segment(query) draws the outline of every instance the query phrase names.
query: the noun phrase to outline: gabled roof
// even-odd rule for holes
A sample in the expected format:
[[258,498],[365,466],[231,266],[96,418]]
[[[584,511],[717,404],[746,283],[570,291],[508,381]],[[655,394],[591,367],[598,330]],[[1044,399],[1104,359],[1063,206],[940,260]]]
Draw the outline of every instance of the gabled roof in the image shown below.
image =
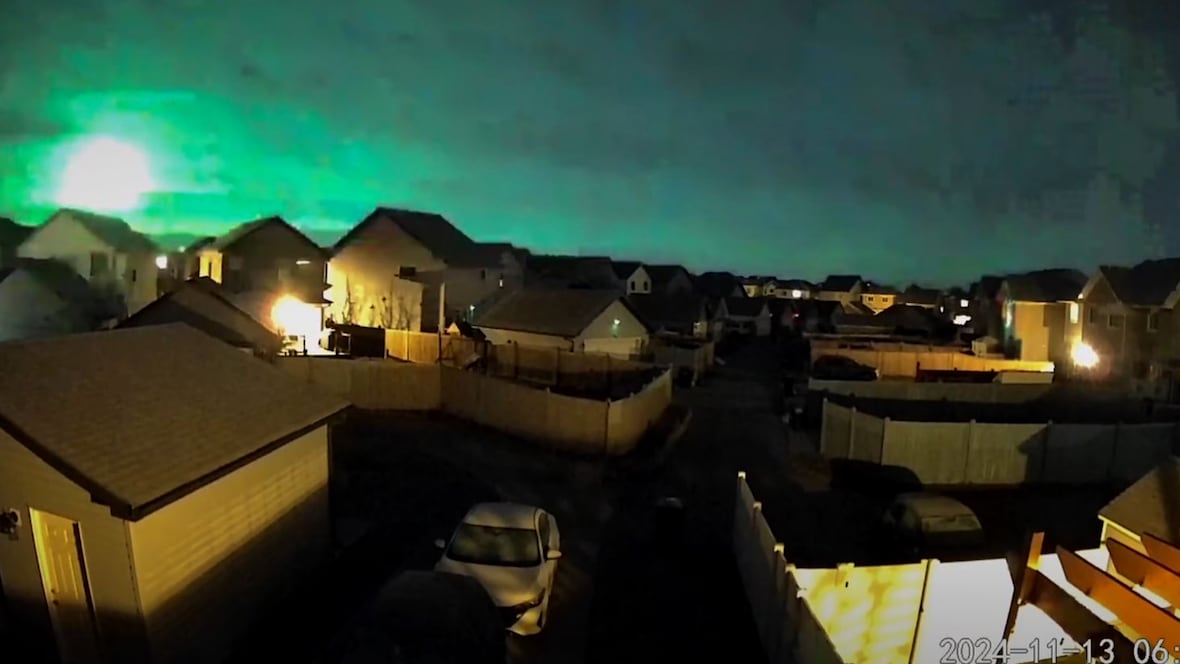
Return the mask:
[[17,271],[26,272],[41,285],[58,296],[64,302],[74,305],[94,308],[93,312],[97,312],[99,298],[86,281],[70,265],[55,259],[17,258],[11,267],[0,269],[0,284]]
[[789,280],[780,281],[777,285],[782,289],[808,291],[814,289],[815,285],[805,280],[799,279],[787,279]]
[[691,275],[686,268],[680,265],[646,265],[645,263],[644,267],[651,279],[654,287],[660,288],[666,285],[675,278],[678,273],[687,278],[691,285]]
[[936,289],[926,288],[911,284],[897,298],[898,303],[904,304],[933,306],[937,304],[942,295],[940,291]]
[[262,228],[273,225],[277,225],[292,233],[303,241],[319,255],[328,256],[328,252],[318,245],[305,234],[279,216],[270,216],[241,224],[202,247],[219,251],[223,251],[232,247]]
[[834,292],[848,292],[852,290],[857,283],[863,282],[861,275],[828,275],[819,287],[820,290]]
[[882,284],[873,283],[865,286],[862,291],[863,294],[889,294],[896,295],[900,293],[897,288]]
[[210,246],[217,240],[217,236],[206,236],[199,239],[184,247],[184,253],[196,253],[205,248]]
[[764,309],[769,312],[766,303],[762,298],[734,297],[725,297],[725,304],[727,313],[734,316],[753,317],[761,315]]
[[602,290],[609,290],[617,287],[618,281],[612,260],[608,257],[600,256],[533,255],[528,258],[528,268],[529,272],[556,286],[576,286]]
[[887,324],[896,329],[932,331],[937,327],[939,322],[936,315],[930,310],[922,307],[909,306],[905,304],[895,304],[876,314],[875,318]]
[[970,297],[991,300],[995,300],[1004,282],[1003,277],[991,275],[985,275],[978,281],[973,283],[969,290]]
[[639,268],[644,267],[642,263],[635,261],[616,261],[612,260],[611,265],[612,269],[617,277],[621,280],[628,280]]
[[0,427],[119,516],[133,521],[182,497],[319,425],[349,406],[343,399],[321,393],[269,364],[233,348],[186,325],[164,325],[90,333],[0,344]]
[[626,298],[642,320],[655,329],[664,324],[688,325],[705,319],[707,315],[706,299],[703,295],[689,294],[632,294]]
[[730,297],[735,290],[741,288],[741,281],[734,274],[726,272],[706,272],[696,276],[694,280],[694,287],[703,294],[713,297]]
[[1027,302],[1052,302],[1075,301],[1089,280],[1081,271],[1070,269],[1048,269],[1008,276],[1006,280],[1008,297],[1013,300]]
[[1130,486],[1099,511],[1099,516],[1113,522],[1137,535],[1148,533],[1175,545],[1180,545],[1180,459],[1171,457]]
[[572,338],[582,333],[590,323],[615,302],[620,301],[639,319],[643,320],[632,306],[616,291],[610,290],[533,288],[523,288],[504,297],[476,318],[474,325],[480,328],[506,330]]
[[1131,268],[1108,266],[1100,266],[1100,271],[1110,285],[1120,302],[1133,306],[1163,306],[1180,285],[1180,258],[1144,261]]
[[75,220],[101,241],[117,251],[129,253],[153,253],[159,250],[147,236],[134,230],[124,221],[118,218],[70,208],[63,208],[55,212],[45,224],[51,223],[60,216],[67,216]]
[[[446,217],[436,213],[386,207],[378,207],[339,239],[333,247],[333,252],[339,252],[371,225],[383,221],[392,223],[415,240],[442,262],[452,267],[476,267],[495,268],[501,265],[500,254],[477,243],[451,223]],[[495,255],[494,262],[489,258],[491,254]]]
[[207,278],[199,278],[186,281],[177,288],[165,294],[119,324],[118,328],[125,328],[184,323],[235,347],[255,349],[265,353],[278,353],[281,349],[281,341],[275,333],[221,294],[219,284]]

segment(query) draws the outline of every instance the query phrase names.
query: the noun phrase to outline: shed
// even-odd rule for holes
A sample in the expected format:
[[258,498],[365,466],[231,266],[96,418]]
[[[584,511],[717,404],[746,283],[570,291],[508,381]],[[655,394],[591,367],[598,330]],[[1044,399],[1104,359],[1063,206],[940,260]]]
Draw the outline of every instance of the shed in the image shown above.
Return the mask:
[[473,323],[491,343],[499,345],[513,343],[526,346],[556,347],[564,350],[606,353],[617,357],[628,358],[642,354],[648,345],[650,330],[639,315],[618,291],[606,290],[558,289],[536,287],[522,289],[508,295],[478,316]]
[[190,327],[178,324],[115,330],[0,344],[0,510],[18,523],[0,538],[0,578],[16,632],[26,636],[36,662],[57,656],[64,661],[221,661],[261,612],[322,559],[330,547],[328,423],[349,406],[346,402],[314,391],[274,367]]
[[1180,546],[1180,459],[1173,456],[1161,463],[1117,496],[1099,511],[1099,518],[1102,523],[1102,541],[1113,539],[1144,553],[1143,536],[1148,534],[1175,546]]

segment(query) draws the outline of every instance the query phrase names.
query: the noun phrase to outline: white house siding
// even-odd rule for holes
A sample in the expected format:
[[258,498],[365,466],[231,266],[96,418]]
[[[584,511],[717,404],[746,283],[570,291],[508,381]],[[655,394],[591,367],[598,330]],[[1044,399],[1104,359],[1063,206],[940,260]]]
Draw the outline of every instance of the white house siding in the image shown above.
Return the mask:
[[[649,333],[642,323],[622,301],[615,301],[590,323],[578,338],[579,346],[576,350],[583,350],[587,352],[603,352],[622,357],[629,357],[642,353],[649,341]],[[620,321],[616,337],[612,322],[616,319]]]
[[0,283],[0,342],[9,340],[39,338],[82,331],[83,325],[83,315],[25,271],[17,270]]
[[101,645],[109,662],[144,662],[146,654],[142,620],[132,575],[126,523],[110,515],[109,509],[91,502],[89,493],[66,478],[4,432],[0,430],[0,509],[19,509],[22,524],[15,539],[0,535],[0,581],[14,620],[13,633],[26,636],[31,644],[51,648],[55,644],[34,545],[29,507],[74,520],[79,523],[84,559],[96,612]]
[[54,258],[70,264],[87,281],[97,285],[90,275],[90,252],[102,252],[108,254],[113,276],[108,283],[123,297],[130,315],[155,300],[158,295],[158,269],[155,264],[155,256],[148,254],[120,254],[91,233],[81,224],[66,213],[57,215],[33,232],[18,249],[19,257],[48,259]]
[[129,526],[138,586],[153,660],[199,662],[223,660],[234,639],[245,634],[266,603],[302,581],[302,575],[324,558],[330,545],[327,430],[323,426]]
[[646,294],[652,292],[652,282],[650,276],[643,266],[639,266],[633,274],[629,276],[627,283],[627,294]]
[[523,346],[554,348],[569,351],[574,350],[574,340],[564,337],[490,328],[478,328],[484,333],[486,340],[495,345],[517,344]]

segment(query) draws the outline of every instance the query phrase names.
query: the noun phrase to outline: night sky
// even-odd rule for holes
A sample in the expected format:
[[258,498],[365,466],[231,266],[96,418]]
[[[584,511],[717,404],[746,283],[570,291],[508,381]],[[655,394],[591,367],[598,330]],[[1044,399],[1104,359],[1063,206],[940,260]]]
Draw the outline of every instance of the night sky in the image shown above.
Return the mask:
[[1067,15],[1038,13],[1035,0],[748,0],[741,2],[702,0],[346,0],[253,0],[236,4],[206,0],[3,0],[6,18],[0,24],[0,213],[39,222],[56,206],[63,165],[82,140],[101,135],[139,146],[149,157],[154,189],[124,219],[148,232],[219,231],[256,216],[277,212],[307,228],[344,229],[379,203],[440,211],[478,240],[509,240],[540,251],[601,253],[739,272],[817,278],[828,272],[858,272],[884,281],[964,282],[984,272],[1128,262],[1179,250],[1170,223],[1180,211],[1180,128],[1175,83],[1180,74],[1169,17],[1119,2],[1111,14],[1102,2],[1039,3],[1083,7]]

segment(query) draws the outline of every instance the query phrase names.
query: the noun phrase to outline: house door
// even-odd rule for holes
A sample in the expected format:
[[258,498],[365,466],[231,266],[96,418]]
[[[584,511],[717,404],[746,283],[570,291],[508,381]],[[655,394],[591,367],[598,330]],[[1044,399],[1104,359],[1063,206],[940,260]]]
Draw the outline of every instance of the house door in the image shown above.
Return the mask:
[[61,661],[66,664],[97,661],[97,642],[93,606],[82,549],[79,526],[76,522],[46,512],[30,509],[34,541],[46,599]]

